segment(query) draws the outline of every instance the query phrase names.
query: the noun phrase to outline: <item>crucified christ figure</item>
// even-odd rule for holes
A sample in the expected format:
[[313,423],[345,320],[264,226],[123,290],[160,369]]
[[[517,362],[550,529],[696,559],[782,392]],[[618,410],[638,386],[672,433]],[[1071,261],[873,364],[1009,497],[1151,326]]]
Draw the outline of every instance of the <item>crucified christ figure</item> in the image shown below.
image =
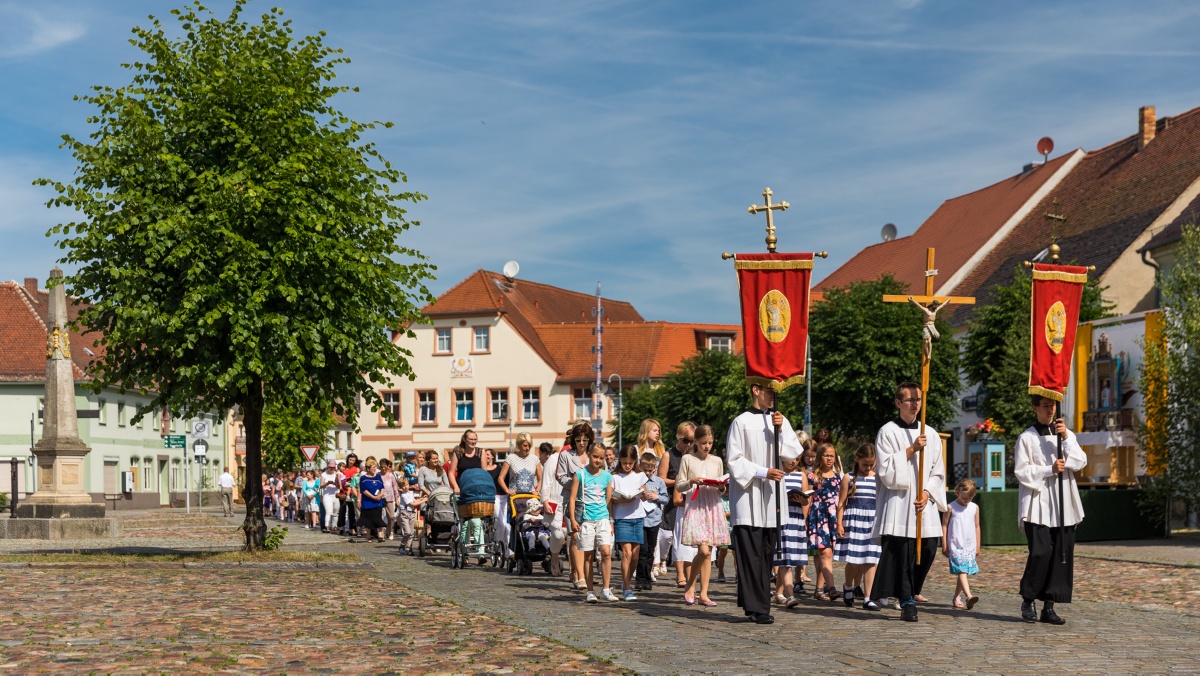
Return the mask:
[[945,306],[934,300],[928,307],[917,302],[911,295],[908,300],[918,307],[924,314],[922,333],[922,349],[924,358],[928,361],[931,357],[932,345],[932,340],[941,337],[935,327],[936,314]]

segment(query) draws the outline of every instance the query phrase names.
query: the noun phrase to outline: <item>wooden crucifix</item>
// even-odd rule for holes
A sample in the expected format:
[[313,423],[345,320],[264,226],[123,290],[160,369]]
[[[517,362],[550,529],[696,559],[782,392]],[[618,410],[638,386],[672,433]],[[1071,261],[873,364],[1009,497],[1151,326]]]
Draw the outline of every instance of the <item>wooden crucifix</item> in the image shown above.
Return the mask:
[[[924,436],[930,377],[930,367],[932,351],[932,341],[939,337],[934,324],[937,312],[946,305],[953,304],[975,305],[975,297],[934,296],[934,279],[938,271],[934,266],[935,248],[927,248],[927,261],[925,273],[925,295],[919,296],[885,294],[882,298],[883,302],[896,303],[914,303],[923,310],[922,339],[920,429],[919,434]],[[917,496],[922,495],[924,474],[924,445],[919,450],[919,468],[917,474]],[[916,555],[916,563],[921,563],[922,518],[918,513],[916,536],[917,540]]]

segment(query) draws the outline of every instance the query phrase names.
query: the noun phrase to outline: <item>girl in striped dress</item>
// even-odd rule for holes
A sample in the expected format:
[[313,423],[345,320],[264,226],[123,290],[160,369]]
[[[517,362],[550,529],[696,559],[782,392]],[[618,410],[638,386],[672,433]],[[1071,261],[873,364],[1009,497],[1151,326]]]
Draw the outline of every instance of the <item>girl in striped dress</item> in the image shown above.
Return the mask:
[[807,562],[807,543],[805,523],[807,515],[808,498],[804,494],[810,489],[806,474],[798,459],[781,460],[785,472],[782,489],[786,494],[787,517],[780,531],[780,547],[774,563],[776,584],[775,602],[793,609],[798,603],[798,597],[806,593],[802,582],[797,580],[797,588],[793,587],[794,569],[798,567],[802,570]]
[[880,606],[869,599],[876,567],[881,553],[880,546],[871,539],[876,510],[876,480],[875,476],[876,452],[874,445],[867,443],[859,447],[855,454],[852,471],[845,475],[841,488],[838,506],[837,531],[840,538],[835,551],[835,560],[845,563],[845,583],[843,587],[843,600],[847,607],[852,607],[856,597],[865,599],[862,607],[867,610],[879,610]]

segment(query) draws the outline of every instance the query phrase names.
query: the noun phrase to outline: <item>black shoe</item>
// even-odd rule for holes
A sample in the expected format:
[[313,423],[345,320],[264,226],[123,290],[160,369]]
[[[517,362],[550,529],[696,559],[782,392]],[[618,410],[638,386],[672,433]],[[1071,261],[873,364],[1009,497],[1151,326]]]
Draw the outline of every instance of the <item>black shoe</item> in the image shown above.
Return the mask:
[[853,590],[854,598],[860,600],[865,600],[865,595],[863,590],[861,586],[855,586]]
[[1053,607],[1046,607],[1044,606],[1040,616],[1040,622],[1055,625],[1062,625],[1066,624],[1066,621],[1057,615]]
[[1038,618],[1034,602],[1032,601],[1023,601],[1021,608],[1021,615],[1023,620],[1027,622],[1036,622]]
[[918,622],[918,615],[915,603],[910,603],[903,606],[901,612],[901,620],[908,622]]
[[757,624],[773,624],[774,618],[772,615],[763,613],[752,613],[747,616],[750,620]]
[[853,607],[854,603],[854,593],[852,589],[847,589],[843,588],[843,600],[847,608],[848,607]]
[[880,611],[881,607],[873,600],[865,600],[861,607],[865,610],[872,611]]

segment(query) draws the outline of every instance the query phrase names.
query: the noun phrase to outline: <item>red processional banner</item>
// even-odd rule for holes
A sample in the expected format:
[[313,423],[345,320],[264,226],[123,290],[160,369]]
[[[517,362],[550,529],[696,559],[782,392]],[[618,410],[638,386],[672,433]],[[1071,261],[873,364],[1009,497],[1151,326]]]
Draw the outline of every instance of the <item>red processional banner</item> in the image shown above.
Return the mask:
[[734,259],[740,288],[747,381],[780,391],[791,385],[805,383],[806,371],[810,283],[814,255],[809,253],[737,254]]
[[1031,314],[1031,346],[1029,392],[1062,402],[1064,391],[1069,381],[1083,288],[1087,281],[1087,268],[1080,266],[1064,266],[1038,263],[1033,266]]

